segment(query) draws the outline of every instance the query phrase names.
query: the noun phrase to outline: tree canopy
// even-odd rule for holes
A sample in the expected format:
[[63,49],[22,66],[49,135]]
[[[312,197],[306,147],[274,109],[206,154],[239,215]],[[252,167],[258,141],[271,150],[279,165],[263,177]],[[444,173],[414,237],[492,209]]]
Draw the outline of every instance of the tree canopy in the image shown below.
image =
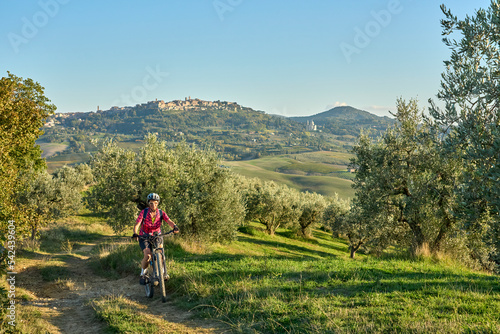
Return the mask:
[[132,227],[140,209],[144,207],[147,194],[153,192],[158,193],[161,198],[160,205],[179,226],[183,233],[205,241],[229,241],[235,239],[237,226],[242,223],[244,216],[244,208],[239,188],[234,185],[235,179],[230,172],[220,167],[220,163],[216,152],[212,150],[200,150],[182,143],[175,148],[169,149],[165,142],[150,134],[146,139],[146,144],[139,154],[118,148],[115,143],[109,141],[103,144],[100,150],[93,156],[91,164],[94,171],[95,183],[85,200],[95,212],[107,212],[108,221],[115,231],[120,232]]
[[43,133],[41,129],[45,120],[56,108],[44,94],[44,88],[38,83],[30,79],[23,79],[8,72],[8,76],[0,78],[0,208],[0,217],[3,222],[16,218],[16,213],[14,201],[14,195],[17,189],[23,188],[17,180],[19,171],[32,167],[38,170],[42,169],[45,164],[41,157],[41,151],[34,141]]

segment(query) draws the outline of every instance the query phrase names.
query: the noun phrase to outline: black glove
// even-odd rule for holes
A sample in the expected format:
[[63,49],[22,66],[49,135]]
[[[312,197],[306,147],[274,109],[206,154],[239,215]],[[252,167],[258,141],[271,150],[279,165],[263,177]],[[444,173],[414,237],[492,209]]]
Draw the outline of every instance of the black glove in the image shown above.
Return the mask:
[[173,231],[175,232],[173,233],[178,232],[179,232],[179,229],[177,225],[174,225]]
[[137,238],[140,236],[138,235],[135,233],[134,233],[131,238]]

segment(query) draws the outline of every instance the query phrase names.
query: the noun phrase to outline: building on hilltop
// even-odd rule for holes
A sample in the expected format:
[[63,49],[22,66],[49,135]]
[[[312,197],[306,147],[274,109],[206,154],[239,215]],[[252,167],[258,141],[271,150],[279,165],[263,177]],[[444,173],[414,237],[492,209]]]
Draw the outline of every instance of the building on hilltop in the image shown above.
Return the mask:
[[313,120],[309,121],[307,121],[306,124],[306,131],[317,131],[317,126],[315,125]]
[[[216,100],[218,101],[207,101],[196,98],[193,99],[189,96],[182,100],[175,100],[168,102],[161,100],[155,99],[155,100],[140,104],[137,104],[136,107],[149,108],[156,108],[164,110],[207,110],[207,108],[217,108],[225,110],[232,110],[236,111],[238,108],[242,108],[235,102],[231,102]],[[110,108],[110,111],[116,111],[120,110],[131,109],[131,107],[120,107],[114,106]],[[102,112],[101,109],[97,111]]]

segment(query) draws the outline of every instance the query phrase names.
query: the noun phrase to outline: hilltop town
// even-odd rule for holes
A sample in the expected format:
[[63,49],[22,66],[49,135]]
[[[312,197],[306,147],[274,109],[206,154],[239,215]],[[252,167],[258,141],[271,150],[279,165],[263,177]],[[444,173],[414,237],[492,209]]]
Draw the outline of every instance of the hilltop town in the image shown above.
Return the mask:
[[[136,107],[151,108],[156,108],[162,110],[205,110],[209,109],[234,110],[250,109],[241,106],[235,102],[219,101],[221,100],[213,101],[207,101],[196,98],[191,100],[191,97],[187,97],[183,100],[174,100],[169,102],[165,102],[162,100],[149,101],[149,102],[134,106]],[[110,108],[110,111],[114,111],[131,109],[133,107],[122,107],[114,106]]]
[[[155,101],[151,101],[133,106],[125,106],[121,107],[117,106],[113,106],[108,110],[101,110],[98,105],[95,113],[107,115],[122,111],[129,111],[135,109],[172,110],[192,111],[215,110],[238,111],[248,111],[253,110],[252,108],[244,107],[235,102],[221,101],[207,101],[196,98],[187,97],[183,100],[175,100],[168,102],[156,99]],[[62,123],[56,119],[71,119],[75,118],[80,121],[82,116],[90,112],[66,112],[64,113],[56,113],[48,118],[44,126],[49,128]]]

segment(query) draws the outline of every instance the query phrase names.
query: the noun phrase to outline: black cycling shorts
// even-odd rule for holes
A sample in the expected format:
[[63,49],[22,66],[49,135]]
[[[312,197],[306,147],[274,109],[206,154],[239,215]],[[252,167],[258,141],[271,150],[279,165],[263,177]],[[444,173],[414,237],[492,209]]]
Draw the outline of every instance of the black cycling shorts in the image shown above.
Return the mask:
[[149,242],[147,241],[149,240],[145,240],[141,238],[139,238],[139,245],[142,251],[144,251],[144,249],[149,248],[151,251],[152,249],[152,248]]

